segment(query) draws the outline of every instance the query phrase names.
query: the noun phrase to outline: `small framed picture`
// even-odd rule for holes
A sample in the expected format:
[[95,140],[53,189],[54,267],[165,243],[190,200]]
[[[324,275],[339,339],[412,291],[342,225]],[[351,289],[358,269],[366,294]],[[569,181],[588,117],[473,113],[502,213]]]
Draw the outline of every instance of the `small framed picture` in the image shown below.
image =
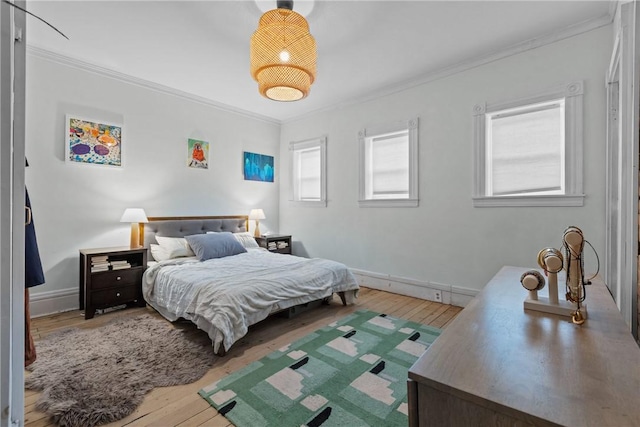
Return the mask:
[[188,139],[187,150],[188,148],[187,157],[187,165],[192,168],[208,169],[209,147],[209,142],[192,139]]
[[84,118],[74,115],[67,115],[65,127],[66,131],[65,141],[66,145],[66,162],[114,166],[118,167],[122,166],[122,125]]
[[243,160],[244,180],[248,180],[268,182],[274,182],[274,157],[272,156],[248,152],[244,151],[243,154]]

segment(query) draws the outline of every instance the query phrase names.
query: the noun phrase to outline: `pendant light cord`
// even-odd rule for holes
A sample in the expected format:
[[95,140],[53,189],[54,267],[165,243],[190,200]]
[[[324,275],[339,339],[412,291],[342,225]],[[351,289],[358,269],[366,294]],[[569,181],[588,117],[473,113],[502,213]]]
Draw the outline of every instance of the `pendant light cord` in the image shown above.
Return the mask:
[[27,14],[32,16],[44,23],[50,27],[61,35],[68,40],[70,39],[63,33],[45,20],[36,15],[21,7],[7,0],[1,0],[5,3],[8,4],[13,7],[26,13]]

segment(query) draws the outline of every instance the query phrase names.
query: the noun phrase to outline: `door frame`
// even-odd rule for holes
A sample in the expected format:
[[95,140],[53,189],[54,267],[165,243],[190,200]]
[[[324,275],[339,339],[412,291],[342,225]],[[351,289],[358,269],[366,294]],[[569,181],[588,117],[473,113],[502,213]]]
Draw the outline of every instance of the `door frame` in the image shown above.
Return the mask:
[[620,104],[619,93],[620,35],[618,34],[615,39],[613,51],[606,79],[607,107],[607,129],[606,152],[605,231],[605,253],[603,269],[604,280],[617,304],[621,291],[620,272],[622,268],[620,264],[620,246],[621,232],[620,227],[622,210],[620,204],[620,182],[621,178],[620,167],[620,119],[619,114]]
[[[17,11],[5,2],[0,2],[0,9],[0,149],[0,296],[0,379],[0,426],[24,425],[24,297],[25,293],[24,248],[25,183],[24,178],[25,160],[25,107],[26,15]],[[24,9],[27,3],[23,0],[14,2]]]
[[[608,286],[612,285],[612,294],[623,317],[636,339],[638,338],[638,299],[637,295],[638,283],[638,218],[639,212],[638,189],[638,164],[640,160],[640,154],[638,137],[640,97],[640,68],[637,50],[640,46],[640,32],[636,28],[640,22],[639,11],[635,1],[618,5],[614,28],[616,38],[613,49],[611,63],[606,77],[607,91],[607,146],[606,150],[607,174],[605,211],[605,280]],[[611,93],[612,85],[617,81],[618,85],[619,101],[618,124],[612,123],[611,104],[614,98]],[[615,226],[611,220],[612,215],[618,219]],[[619,202],[615,200],[617,194]]]

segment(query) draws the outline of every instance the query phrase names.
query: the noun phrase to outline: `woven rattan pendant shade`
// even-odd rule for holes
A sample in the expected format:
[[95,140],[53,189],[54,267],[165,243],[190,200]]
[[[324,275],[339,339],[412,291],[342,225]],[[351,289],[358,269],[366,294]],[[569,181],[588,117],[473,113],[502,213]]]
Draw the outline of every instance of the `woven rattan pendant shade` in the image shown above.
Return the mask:
[[258,28],[254,33],[251,39],[250,57],[251,75],[259,83],[259,92],[264,96],[270,99],[280,101],[296,101],[307,96],[316,74],[316,45],[315,40],[309,32],[309,25],[303,16],[291,10],[280,8],[264,13],[259,22]]

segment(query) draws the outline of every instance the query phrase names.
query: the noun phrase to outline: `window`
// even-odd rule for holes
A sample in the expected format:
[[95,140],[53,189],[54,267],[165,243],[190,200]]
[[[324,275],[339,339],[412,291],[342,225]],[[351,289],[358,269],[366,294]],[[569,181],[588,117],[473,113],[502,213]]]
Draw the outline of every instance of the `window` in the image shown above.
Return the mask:
[[418,143],[417,138],[418,118],[410,120],[390,125],[364,129],[359,134],[360,158],[360,180],[359,203],[361,207],[383,206],[396,207],[418,207]]
[[564,194],[564,99],[486,114],[486,161],[489,166],[486,171],[486,188],[488,196],[550,194]]
[[583,206],[582,190],[582,83],[572,83],[564,88],[519,101],[493,106],[476,105],[475,109],[474,132],[475,136],[474,147],[474,207],[503,206]]
[[326,137],[322,137],[303,141],[290,143],[291,183],[292,201],[302,205],[317,206],[326,206]]

